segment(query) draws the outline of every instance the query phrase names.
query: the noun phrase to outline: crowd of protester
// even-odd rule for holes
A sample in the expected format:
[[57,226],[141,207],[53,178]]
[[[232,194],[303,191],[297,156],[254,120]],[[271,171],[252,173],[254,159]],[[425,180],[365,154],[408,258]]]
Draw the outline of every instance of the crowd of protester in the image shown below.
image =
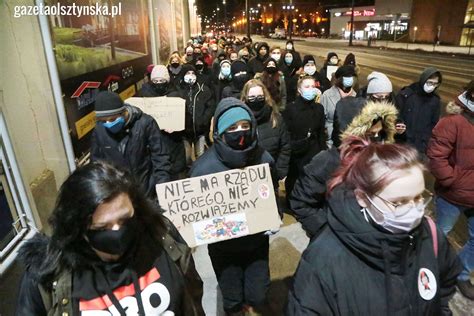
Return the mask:
[[[474,287],[469,278],[474,266],[474,81],[460,88],[460,94],[447,105],[447,115],[440,118],[441,102],[437,91],[443,80],[443,74],[433,66],[424,70],[417,81],[397,92],[386,74],[375,71],[368,74],[366,87],[359,84],[360,69],[352,52],[343,58],[330,51],[320,69],[314,56],[300,54],[291,39],[280,47],[233,36],[199,37],[190,40],[184,49],[171,54],[166,64],[150,65],[137,97],[177,97],[185,100],[185,128],[181,131],[161,129],[153,118],[136,107],[124,103],[116,93],[105,91],[99,93],[95,101],[97,124],[92,136],[91,163],[76,170],[62,185],[50,220],[52,236],[38,235],[21,248],[20,257],[27,268],[19,291],[17,315],[99,315],[99,311],[111,311],[100,315],[202,315],[202,282],[194,267],[191,251],[174,226],[162,213],[155,189],[156,184],[265,163],[269,164],[276,193],[280,180],[284,182],[286,201],[277,211],[296,217],[311,240],[301,259],[290,288],[285,310],[278,313],[289,315],[450,315],[449,301],[457,287],[464,296],[474,300]],[[270,280],[269,265],[269,235],[277,232],[269,231],[207,245],[227,315],[258,315],[265,311]],[[468,241],[457,255],[446,237],[462,213],[468,220]],[[436,181],[433,194],[425,185],[425,179],[430,173]],[[435,222],[426,210],[433,196]]]

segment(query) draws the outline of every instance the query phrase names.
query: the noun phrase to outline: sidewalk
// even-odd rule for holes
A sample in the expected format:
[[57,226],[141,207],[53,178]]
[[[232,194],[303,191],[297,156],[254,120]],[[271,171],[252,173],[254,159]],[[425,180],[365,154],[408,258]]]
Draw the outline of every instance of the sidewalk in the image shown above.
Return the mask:
[[[448,53],[457,54],[462,54],[474,56],[474,47],[469,48],[468,46],[453,46],[439,45],[435,46],[430,44],[408,43],[395,42],[391,41],[380,40],[376,40],[375,43],[372,43],[371,47],[383,47],[392,49],[413,50],[420,50],[428,52]],[[321,43],[334,43],[341,44],[348,43],[348,39],[333,39],[311,38],[293,37],[292,39],[294,40]],[[356,46],[367,46],[367,40],[353,40],[353,44]]]

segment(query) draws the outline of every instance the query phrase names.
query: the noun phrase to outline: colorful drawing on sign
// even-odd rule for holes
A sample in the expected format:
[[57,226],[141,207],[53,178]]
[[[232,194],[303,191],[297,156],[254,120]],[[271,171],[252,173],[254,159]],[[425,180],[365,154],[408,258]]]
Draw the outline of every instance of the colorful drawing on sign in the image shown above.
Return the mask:
[[270,196],[269,187],[265,184],[260,184],[258,189],[259,195],[262,199],[268,199]]
[[244,236],[249,234],[249,231],[246,218],[245,213],[241,213],[222,217],[217,217],[209,220],[198,222],[193,224],[195,235],[196,244],[198,245],[211,243],[229,239]]

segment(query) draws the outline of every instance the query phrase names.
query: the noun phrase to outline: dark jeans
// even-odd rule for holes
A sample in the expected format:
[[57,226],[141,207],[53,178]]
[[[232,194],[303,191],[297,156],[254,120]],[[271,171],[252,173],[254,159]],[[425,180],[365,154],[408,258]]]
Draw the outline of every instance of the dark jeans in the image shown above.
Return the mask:
[[[208,245],[208,249],[212,264],[222,293],[224,309],[227,313],[232,313],[240,311],[244,305],[249,305],[257,309],[265,304],[266,300],[266,294],[270,284],[269,265],[269,244],[267,236],[261,236],[267,240],[256,247],[252,245],[248,245],[250,249],[236,252],[230,251],[222,251],[222,247],[212,244]],[[242,237],[243,240],[248,237]]]

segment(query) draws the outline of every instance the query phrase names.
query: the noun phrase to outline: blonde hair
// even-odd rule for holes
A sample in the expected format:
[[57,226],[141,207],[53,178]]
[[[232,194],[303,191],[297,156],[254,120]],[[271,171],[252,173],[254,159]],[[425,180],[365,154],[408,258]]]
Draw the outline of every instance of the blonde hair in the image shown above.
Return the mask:
[[271,119],[272,123],[272,128],[277,128],[280,115],[277,106],[268,90],[265,86],[260,80],[256,79],[250,79],[244,86],[241,93],[241,98],[240,96],[241,101],[245,103],[246,101],[249,90],[254,87],[261,87],[263,91],[265,97],[265,101],[266,105],[271,107],[272,109]]
[[181,65],[184,64],[183,58],[182,58],[178,52],[175,52],[171,54],[168,60],[167,66],[169,66],[170,65],[172,60],[176,58],[179,60],[179,64]]

